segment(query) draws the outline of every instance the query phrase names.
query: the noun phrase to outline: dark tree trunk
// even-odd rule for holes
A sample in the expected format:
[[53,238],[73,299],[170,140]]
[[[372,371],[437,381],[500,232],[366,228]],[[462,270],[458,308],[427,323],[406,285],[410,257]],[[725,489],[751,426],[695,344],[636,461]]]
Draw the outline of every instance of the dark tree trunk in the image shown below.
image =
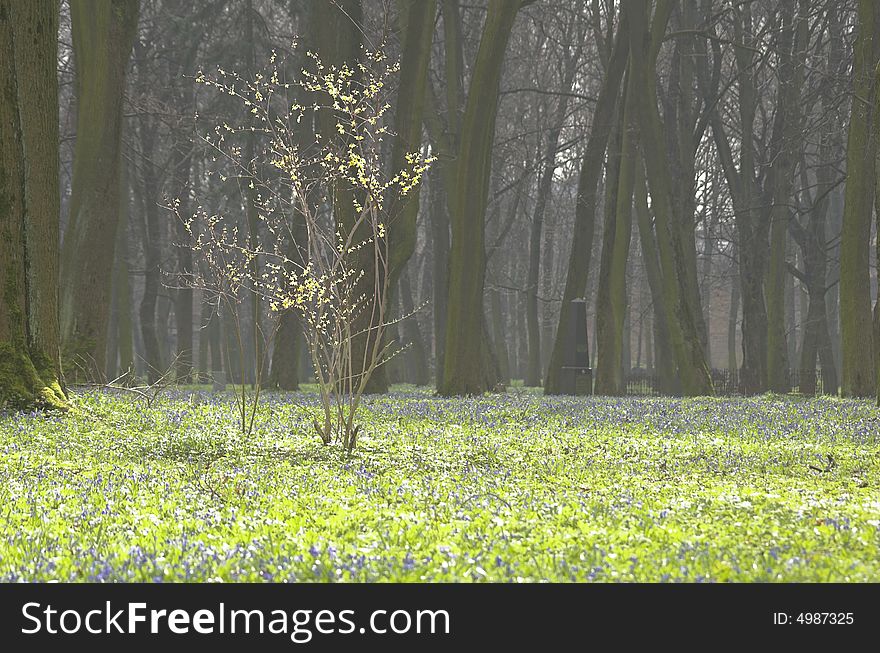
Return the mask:
[[57,296],[58,278],[59,202],[57,50],[58,3],[51,0],[24,2],[0,0],[0,282],[4,291],[0,294],[0,407],[17,409],[44,408],[65,408],[67,399],[60,381],[60,337]]
[[104,376],[107,332],[119,202],[123,115],[123,100],[128,64],[138,20],[138,0],[92,3],[81,0],[73,0],[70,4],[73,45],[76,65],[75,82],[77,117],[70,215],[64,238],[61,262],[61,325],[64,348],[70,374],[85,379],[99,379]]
[[486,264],[485,243],[485,218],[491,169],[491,157],[500,80],[507,45],[519,7],[518,3],[509,3],[502,0],[490,0],[479,49],[473,69],[467,103],[462,123],[461,142],[456,169],[455,195],[450,214],[452,233],[450,259],[449,297],[443,382],[438,390],[443,395],[476,395],[490,389],[487,385],[486,354],[483,350],[485,326],[483,311],[483,291]]
[[853,78],[853,95],[847,145],[847,175],[844,210],[840,243],[840,322],[842,341],[842,392],[843,396],[862,397],[875,396],[877,385],[871,305],[870,262],[870,244],[872,212],[875,196],[876,141],[875,108],[870,99],[880,96],[874,87],[880,40],[880,7],[871,0],[859,0],[858,38],[854,47]]

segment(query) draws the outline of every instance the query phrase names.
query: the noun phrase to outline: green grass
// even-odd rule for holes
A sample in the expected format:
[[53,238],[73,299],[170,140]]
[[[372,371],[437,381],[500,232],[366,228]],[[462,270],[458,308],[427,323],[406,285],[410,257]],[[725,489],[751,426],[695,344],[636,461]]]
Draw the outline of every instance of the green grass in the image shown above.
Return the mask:
[[880,581],[880,412],[868,402],[763,397],[754,399],[546,398],[522,391],[475,399],[447,400],[412,391],[367,398],[358,450],[349,458],[337,446],[323,447],[310,426],[317,399],[314,394],[266,394],[253,436],[245,439],[237,432],[231,393],[169,392],[149,410],[134,395],[79,394],[68,416],[0,414],[0,580],[92,580],[545,581]]

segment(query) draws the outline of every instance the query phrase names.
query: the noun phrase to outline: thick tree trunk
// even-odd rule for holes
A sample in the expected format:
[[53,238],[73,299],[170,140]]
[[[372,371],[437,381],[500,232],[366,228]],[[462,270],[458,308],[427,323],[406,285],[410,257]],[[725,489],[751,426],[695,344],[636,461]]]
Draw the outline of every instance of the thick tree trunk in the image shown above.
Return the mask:
[[852,104],[847,147],[847,176],[840,248],[840,321],[842,341],[842,392],[843,396],[866,397],[875,395],[877,385],[872,322],[869,259],[872,213],[875,196],[876,141],[875,112],[873,100],[876,96],[875,75],[880,28],[880,7],[872,0],[860,0],[858,35],[854,50],[854,74]]
[[430,109],[424,112],[424,123],[439,159],[429,172],[430,211],[432,248],[433,308],[432,312],[433,326],[434,380],[437,389],[443,384],[446,338],[446,328],[448,317],[450,239],[450,217],[455,194],[456,165],[463,103],[463,50],[461,22],[458,0],[442,0],[441,6],[442,10],[445,74],[446,120],[444,125],[440,118],[433,90],[428,94],[432,101]]
[[67,399],[60,382],[60,339],[57,298],[58,278],[58,236],[60,205],[59,199],[57,53],[58,3],[52,0],[35,0],[27,3],[0,0],[0,282],[4,291],[0,294],[0,406],[7,408],[65,408]]
[[[401,33],[402,51],[396,110],[394,116],[394,140],[391,152],[391,169],[394,174],[409,167],[407,157],[421,149],[422,124],[426,97],[428,65],[430,58],[436,7],[436,0],[398,0],[398,14]],[[404,268],[415,249],[417,233],[417,218],[421,185],[419,184],[404,195],[400,196],[397,187],[392,187],[387,203],[389,264],[387,285],[388,289],[395,289]],[[385,392],[389,389],[391,371],[381,365],[374,370],[367,387],[367,392]],[[390,306],[393,292],[382,299]],[[372,347],[371,331],[364,346]],[[376,278],[374,284],[385,285],[385,279]],[[407,331],[408,325],[399,325],[401,330]],[[358,345],[356,351],[363,351],[362,345]],[[391,361],[392,368],[400,361]]]
[[473,71],[462,127],[454,200],[451,204],[452,241],[450,255],[449,297],[443,382],[439,389],[441,395],[468,395],[481,394],[487,390],[483,346],[484,341],[483,290],[486,263],[485,246],[485,220],[500,78],[508,40],[520,5],[500,0],[490,0],[480,45]]
[[123,96],[129,59],[138,21],[138,0],[93,3],[86,0],[72,0],[70,6],[74,56],[76,65],[76,85],[77,117],[70,216],[64,238],[61,262],[61,328],[68,374],[84,378],[103,378],[112,275],[118,218],[123,114]]

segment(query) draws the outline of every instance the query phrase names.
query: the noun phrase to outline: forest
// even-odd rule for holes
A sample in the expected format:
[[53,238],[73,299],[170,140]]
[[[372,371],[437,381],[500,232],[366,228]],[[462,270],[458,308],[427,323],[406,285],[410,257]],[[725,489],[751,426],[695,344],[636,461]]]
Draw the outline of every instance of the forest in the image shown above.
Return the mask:
[[0,580],[736,580],[879,580],[880,332],[877,265],[880,251],[880,3],[868,0],[0,0],[0,502],[10,505],[0,542]]

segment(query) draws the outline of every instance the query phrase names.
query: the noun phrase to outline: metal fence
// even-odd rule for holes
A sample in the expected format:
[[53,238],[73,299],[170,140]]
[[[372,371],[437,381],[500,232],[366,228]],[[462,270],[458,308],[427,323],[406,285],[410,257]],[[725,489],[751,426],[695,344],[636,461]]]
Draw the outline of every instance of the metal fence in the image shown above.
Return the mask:
[[[669,385],[663,383],[663,379],[654,371],[641,368],[633,368],[628,374],[626,380],[626,394],[638,396],[661,396],[674,393],[674,389],[670,389]],[[737,376],[726,369],[712,369],[711,374],[716,395],[721,396],[728,396],[740,394],[740,390]],[[801,372],[797,370],[790,370],[788,378],[791,394],[801,393]],[[815,381],[815,394],[820,395],[825,393],[821,371],[817,369]]]

